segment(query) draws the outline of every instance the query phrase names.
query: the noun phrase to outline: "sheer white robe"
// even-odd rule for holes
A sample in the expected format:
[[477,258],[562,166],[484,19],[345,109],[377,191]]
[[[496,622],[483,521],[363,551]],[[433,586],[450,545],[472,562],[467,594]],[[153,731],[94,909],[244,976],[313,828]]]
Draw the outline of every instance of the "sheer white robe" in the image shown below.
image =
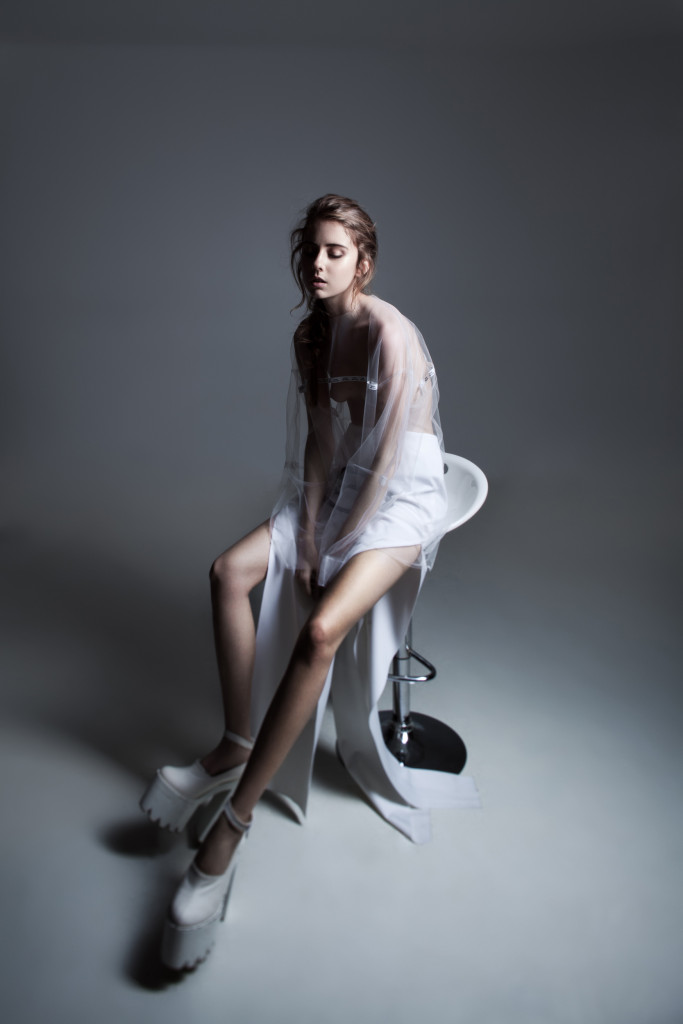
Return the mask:
[[330,319],[327,339],[315,347],[295,342],[288,410],[287,455],[281,490],[271,521],[271,551],[257,630],[251,725],[256,734],[286,667],[296,639],[313,607],[294,574],[312,537],[318,557],[318,580],[324,586],[354,554],[369,549],[386,548],[411,568],[351,631],[335,655],[317,710],[268,788],[289,798],[305,815],[316,743],[330,687],[341,758],[354,779],[383,817],[416,843],[430,839],[429,807],[479,807],[473,780],[445,772],[406,768],[389,753],[382,738],[377,705],[387,681],[389,667],[406,631],[426,570],[432,565],[443,530],[446,508],[437,378],[424,341],[415,326],[390,305],[374,297],[365,297],[367,314],[360,320],[347,316]]

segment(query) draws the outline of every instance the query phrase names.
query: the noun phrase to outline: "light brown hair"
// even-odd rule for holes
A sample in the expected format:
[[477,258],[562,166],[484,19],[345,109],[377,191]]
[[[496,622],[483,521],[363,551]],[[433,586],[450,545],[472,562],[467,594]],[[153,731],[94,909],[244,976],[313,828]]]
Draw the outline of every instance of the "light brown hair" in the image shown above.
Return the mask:
[[291,269],[301,293],[301,300],[294,308],[298,308],[305,303],[310,312],[320,303],[306,291],[301,270],[301,253],[307,233],[317,220],[330,220],[337,221],[347,230],[358,250],[358,262],[367,261],[369,268],[354,282],[354,292],[361,292],[365,290],[374,276],[378,248],[375,225],[367,213],[352,199],[334,194],[326,194],[310,204],[298,226],[291,232]]

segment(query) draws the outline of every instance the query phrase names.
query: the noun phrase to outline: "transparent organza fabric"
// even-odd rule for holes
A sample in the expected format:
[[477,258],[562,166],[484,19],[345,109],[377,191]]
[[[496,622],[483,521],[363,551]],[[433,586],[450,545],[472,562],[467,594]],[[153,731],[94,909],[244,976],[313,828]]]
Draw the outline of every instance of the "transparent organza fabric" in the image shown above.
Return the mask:
[[375,296],[363,296],[361,315],[345,314],[327,319],[323,339],[310,343],[296,334],[292,348],[292,372],[287,404],[286,462],[280,491],[273,513],[280,529],[294,534],[296,563],[286,567],[295,570],[310,566],[317,571],[319,585],[325,586],[355,553],[374,548],[390,549],[391,557],[423,569],[431,567],[445,526],[446,496],[443,474],[443,444],[438,412],[438,384],[431,358],[419,330],[394,307]]

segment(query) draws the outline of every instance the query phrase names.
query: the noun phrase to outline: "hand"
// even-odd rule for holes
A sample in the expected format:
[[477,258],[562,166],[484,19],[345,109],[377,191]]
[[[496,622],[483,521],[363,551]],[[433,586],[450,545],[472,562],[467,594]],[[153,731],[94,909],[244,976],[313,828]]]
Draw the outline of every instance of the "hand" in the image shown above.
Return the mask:
[[317,598],[321,591],[317,581],[317,569],[310,566],[301,566],[295,572],[295,576],[308,596],[312,598]]
[[307,531],[301,535],[299,540],[297,565],[295,576],[308,596],[314,598],[318,597],[321,589],[318,584],[318,554],[313,537],[311,532]]

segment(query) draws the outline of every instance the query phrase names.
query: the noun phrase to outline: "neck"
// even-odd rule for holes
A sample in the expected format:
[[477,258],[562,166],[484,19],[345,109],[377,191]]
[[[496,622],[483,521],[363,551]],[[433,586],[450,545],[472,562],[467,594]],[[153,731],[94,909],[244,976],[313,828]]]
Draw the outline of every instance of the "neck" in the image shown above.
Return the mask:
[[357,294],[352,296],[338,296],[332,299],[321,300],[326,312],[330,318],[348,315],[354,318],[358,316],[362,307],[361,295]]

